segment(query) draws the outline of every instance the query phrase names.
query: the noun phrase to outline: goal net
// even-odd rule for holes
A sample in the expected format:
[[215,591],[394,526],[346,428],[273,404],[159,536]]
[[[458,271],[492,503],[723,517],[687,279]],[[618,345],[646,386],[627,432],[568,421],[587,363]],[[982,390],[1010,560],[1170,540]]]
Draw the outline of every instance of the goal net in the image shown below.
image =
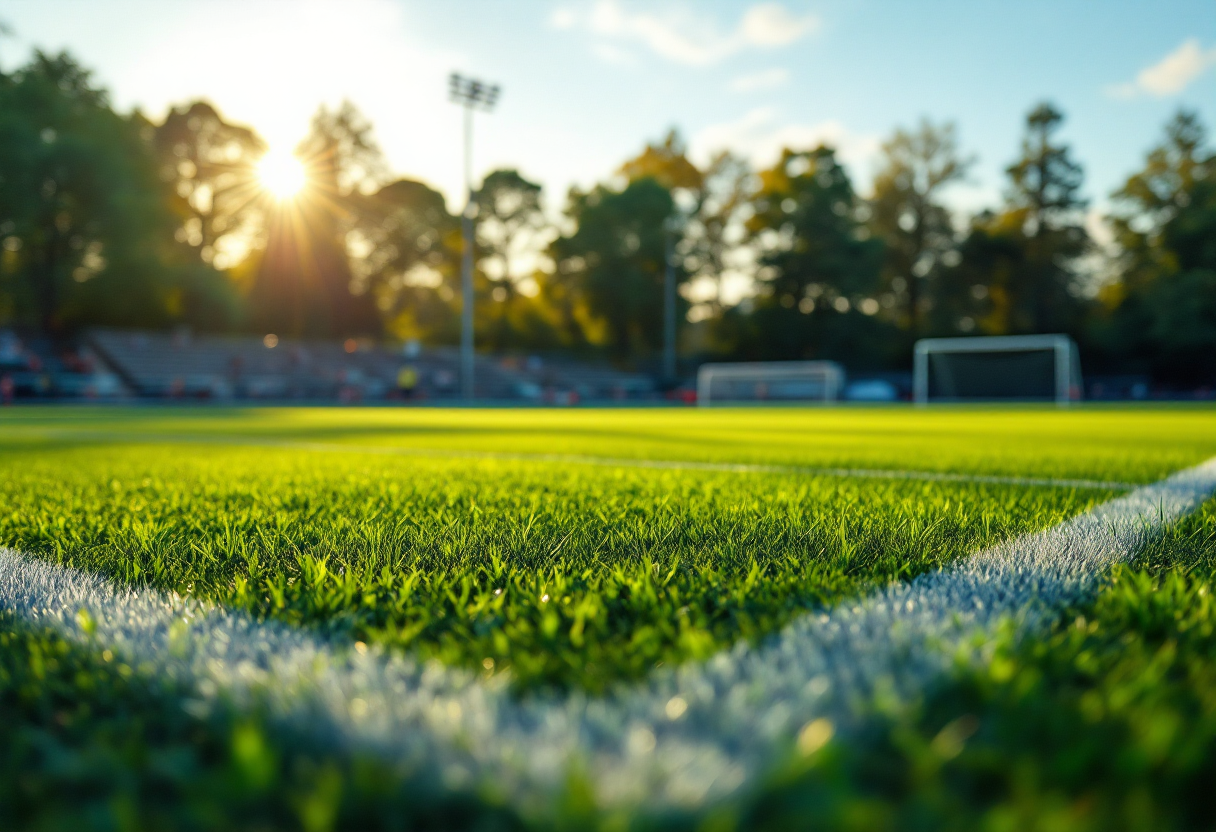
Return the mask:
[[914,350],[914,397],[916,402],[945,401],[1019,400],[1024,401],[1053,400],[1062,405],[1081,398],[1081,377],[1076,345],[1067,335],[1030,335],[924,339],[917,341]]
[[829,361],[791,361],[787,362],[750,362],[705,364],[699,369],[697,381],[697,400],[699,405],[751,402],[788,402],[809,401],[830,402],[838,399],[844,383],[844,373],[840,365]]

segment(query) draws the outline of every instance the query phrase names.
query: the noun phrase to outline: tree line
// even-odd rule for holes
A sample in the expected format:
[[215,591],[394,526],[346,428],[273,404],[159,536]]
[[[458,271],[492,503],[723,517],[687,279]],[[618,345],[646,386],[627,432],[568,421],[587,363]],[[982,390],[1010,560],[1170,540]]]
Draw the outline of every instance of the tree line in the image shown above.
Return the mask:
[[[685,360],[831,358],[860,370],[907,367],[913,340],[927,336],[1067,332],[1081,343],[1088,366],[1102,372],[1147,373],[1163,384],[1191,386],[1216,383],[1216,155],[1196,114],[1182,111],[1166,124],[1160,143],[1112,197],[1113,247],[1099,246],[1086,230],[1082,164],[1059,136],[1064,114],[1047,102],[1028,113],[1018,156],[1008,166],[1003,202],[966,219],[950,208],[945,191],[965,179],[975,160],[960,148],[954,125],[926,120],[884,141],[869,196],[862,197],[833,147],[787,148],[771,167],[759,170],[727,151],[699,167],[675,131],[645,147],[598,186],[570,191],[556,220],[547,212],[542,187],[511,168],[488,173],[475,194],[475,312],[478,348],[499,351],[565,351],[605,357],[623,365],[649,366],[661,348],[664,270],[672,261],[680,288],[680,351]],[[452,344],[459,340],[461,224],[440,192],[423,182],[392,175],[368,122],[351,103],[319,110],[296,153],[307,168],[307,187],[299,199],[278,201],[261,186],[256,167],[268,148],[253,129],[229,122],[207,101],[182,103],[159,120],[116,111],[105,91],[71,55],[36,52],[28,63],[0,80],[0,323],[67,338],[85,326],[169,327],[321,337],[362,335]]]

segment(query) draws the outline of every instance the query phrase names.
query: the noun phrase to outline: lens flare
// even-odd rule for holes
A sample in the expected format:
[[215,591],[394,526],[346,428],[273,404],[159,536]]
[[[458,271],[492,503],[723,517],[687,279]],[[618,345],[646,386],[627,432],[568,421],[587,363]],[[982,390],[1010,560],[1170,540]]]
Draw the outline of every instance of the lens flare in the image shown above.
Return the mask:
[[286,152],[272,150],[265,155],[258,164],[258,177],[263,187],[275,197],[281,200],[291,199],[299,193],[306,183],[306,176],[303,164],[294,156]]

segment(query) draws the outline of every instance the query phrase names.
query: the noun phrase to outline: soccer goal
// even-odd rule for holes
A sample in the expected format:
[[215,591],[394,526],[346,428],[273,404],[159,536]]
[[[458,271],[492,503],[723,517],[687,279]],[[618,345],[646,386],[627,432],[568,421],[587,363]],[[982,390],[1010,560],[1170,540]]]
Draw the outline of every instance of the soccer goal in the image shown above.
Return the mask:
[[1002,400],[1053,400],[1062,406],[1081,397],[1081,376],[1077,347],[1067,335],[1028,335],[923,339],[916,342],[914,350],[914,399],[919,404],[935,401]]
[[830,361],[791,361],[787,362],[752,362],[704,364],[699,368],[697,382],[697,400],[699,405],[752,402],[790,402],[807,401],[828,402],[837,401],[844,384],[844,372],[840,365]]

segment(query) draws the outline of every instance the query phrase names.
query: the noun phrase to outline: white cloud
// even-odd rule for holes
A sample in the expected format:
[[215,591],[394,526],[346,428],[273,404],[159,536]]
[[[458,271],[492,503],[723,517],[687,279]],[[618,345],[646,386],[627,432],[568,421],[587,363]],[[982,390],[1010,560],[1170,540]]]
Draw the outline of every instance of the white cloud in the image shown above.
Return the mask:
[[793,43],[817,26],[817,20],[812,17],[796,18],[778,2],[765,2],[750,7],[743,16],[740,27],[741,34],[746,43],[756,46],[784,46]]
[[729,91],[742,93],[777,87],[786,83],[789,78],[789,70],[782,68],[775,68],[768,70],[738,77],[731,81],[728,87]]
[[771,107],[763,107],[752,110],[736,121],[712,125],[701,130],[691,139],[691,150],[694,160],[704,163],[717,151],[728,149],[747,158],[757,167],[769,167],[777,161],[783,149],[803,150],[825,145],[835,148],[840,160],[856,169],[872,160],[880,145],[878,137],[853,133],[837,121],[831,120],[815,124],[780,124],[778,111]]
[[792,44],[819,27],[815,16],[795,16],[778,2],[764,2],[749,7],[733,30],[725,33],[711,20],[684,9],[658,14],[649,11],[628,9],[618,0],[598,0],[584,16],[565,8],[554,13],[551,22],[556,28],[572,28],[579,26],[600,37],[640,43],[658,55],[674,62],[695,66],[712,64],[746,49],[768,49]]
[[1216,62],[1216,47],[1205,50],[1201,48],[1197,39],[1192,38],[1183,42],[1179,47],[1156,63],[1140,71],[1133,82],[1116,85],[1108,88],[1108,94],[1118,98],[1131,98],[1141,94],[1163,97],[1178,93]]

